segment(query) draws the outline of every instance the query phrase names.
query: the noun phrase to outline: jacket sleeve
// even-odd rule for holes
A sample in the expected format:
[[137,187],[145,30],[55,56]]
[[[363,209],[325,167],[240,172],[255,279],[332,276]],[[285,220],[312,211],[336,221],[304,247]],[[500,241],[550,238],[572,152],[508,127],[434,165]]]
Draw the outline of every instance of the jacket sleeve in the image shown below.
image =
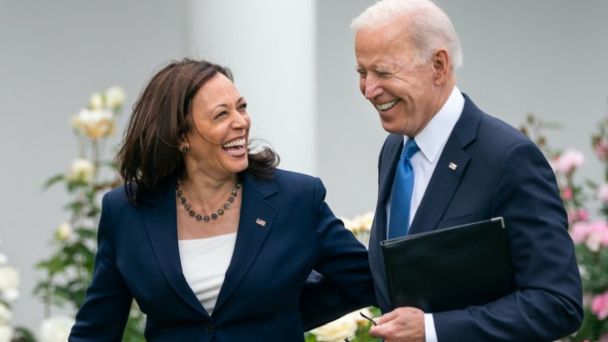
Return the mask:
[[482,306],[474,306],[461,310],[433,313],[438,341],[552,341],[576,331],[580,325],[582,317],[581,283],[575,257],[573,243],[567,231],[568,224],[552,170],[541,153],[531,142],[522,142],[509,149],[501,163],[501,175],[492,195],[492,212],[505,218],[508,231],[517,289],[514,293]]
[[335,217],[331,210],[324,200],[326,191],[320,180],[316,179],[315,183],[314,206],[317,210],[315,219],[317,238],[315,263],[313,272],[308,278],[307,283],[301,295],[301,309],[306,330],[328,322],[356,309],[376,304],[373,282],[369,265],[367,251],[363,245],[359,243],[351,232],[344,228],[342,221]]
[[98,245],[92,281],[83,304],[77,313],[76,322],[71,331],[69,341],[73,342],[82,341],[121,341],[124,328],[128,318],[132,297],[117,268],[114,238],[113,232],[116,228],[111,216],[109,195],[105,194],[102,203],[102,212],[98,232]]

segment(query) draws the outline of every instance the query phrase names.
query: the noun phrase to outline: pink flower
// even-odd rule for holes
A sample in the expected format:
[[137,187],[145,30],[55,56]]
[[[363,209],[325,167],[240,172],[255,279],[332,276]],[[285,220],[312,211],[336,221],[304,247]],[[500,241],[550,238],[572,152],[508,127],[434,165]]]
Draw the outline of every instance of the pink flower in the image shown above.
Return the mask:
[[587,239],[587,247],[591,250],[597,252],[601,246],[608,246],[608,223],[604,221],[597,221],[591,224],[591,231]]
[[591,308],[592,312],[596,315],[599,320],[602,320],[608,317],[608,291],[595,297],[592,302]]
[[584,156],[580,151],[572,149],[568,149],[551,161],[551,165],[555,173],[567,175],[571,174],[574,170],[583,164],[584,160]]
[[580,221],[587,221],[589,217],[589,214],[587,210],[583,209],[579,209],[576,213],[577,220]]
[[606,333],[601,336],[600,337],[599,342],[608,342],[608,333]]
[[606,160],[608,156],[608,139],[604,138],[600,138],[602,139],[597,140],[593,147],[595,153],[600,160]]
[[562,199],[565,200],[571,200],[573,197],[573,192],[571,188],[569,187],[564,187],[562,190]]
[[571,231],[571,236],[574,242],[574,243],[579,244],[585,242],[592,230],[592,225],[586,222],[577,222],[572,226]]
[[597,195],[598,199],[605,203],[608,202],[608,184],[604,183],[598,187],[596,195]]
[[604,221],[596,221],[591,223],[580,221],[573,224],[571,231],[571,236],[574,242],[577,244],[585,243],[588,249],[595,252],[599,251],[601,246],[608,246],[608,222]]
[[570,225],[572,225],[578,222],[583,221],[587,221],[589,217],[587,210],[583,209],[579,209],[572,211],[568,211],[567,216],[568,214],[568,221]]

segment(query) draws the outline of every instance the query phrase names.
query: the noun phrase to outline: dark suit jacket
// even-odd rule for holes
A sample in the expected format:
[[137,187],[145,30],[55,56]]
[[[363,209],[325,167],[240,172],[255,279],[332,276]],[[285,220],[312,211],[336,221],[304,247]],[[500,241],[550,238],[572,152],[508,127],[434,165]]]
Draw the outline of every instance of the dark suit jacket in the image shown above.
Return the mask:
[[[559,194],[554,175],[545,158],[535,145],[518,131],[505,123],[482,112],[465,95],[465,105],[461,116],[448,139],[410,228],[412,234],[503,215],[507,227],[517,290],[509,295],[482,306],[473,306],[460,310],[432,313],[439,342],[456,341],[552,341],[577,330],[582,319],[581,283],[571,239],[567,231],[568,222]],[[380,307],[385,312],[393,309],[387,292],[383,261],[379,244],[386,237],[386,202],[390,193],[396,166],[403,144],[403,136],[391,134],[387,137],[379,156],[379,194],[370,245],[370,261]],[[458,167],[453,172],[448,166],[452,161]],[[437,250],[437,257],[450,258]]]
[[[133,297],[147,317],[145,333],[147,341],[303,341],[303,329],[337,317],[344,312],[375,303],[372,281],[366,250],[333,214],[324,201],[325,189],[319,179],[278,169],[273,179],[261,180],[247,173],[243,174],[243,197],[235,249],[213,313],[209,316],[183,277],[178,251],[174,181],[149,199],[148,204],[135,207],[127,199],[124,188],[113,190],[104,197],[98,237],[98,249],[93,279],[85,301],[79,311],[69,341],[120,341]],[[337,310],[336,302],[326,303],[334,297],[322,291],[308,290],[303,300],[314,310],[317,304],[334,308],[333,312],[300,312],[300,296],[308,275],[314,269],[324,275],[327,282],[336,286],[348,301]],[[265,220],[265,227],[256,223],[257,219]]]

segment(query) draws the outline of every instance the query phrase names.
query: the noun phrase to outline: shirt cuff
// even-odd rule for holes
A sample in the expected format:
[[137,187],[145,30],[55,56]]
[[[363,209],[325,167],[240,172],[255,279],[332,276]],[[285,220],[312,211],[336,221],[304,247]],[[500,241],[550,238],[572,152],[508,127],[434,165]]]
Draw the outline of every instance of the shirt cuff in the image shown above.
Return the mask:
[[433,315],[431,314],[424,314],[425,337],[425,342],[438,342],[435,328],[434,323]]

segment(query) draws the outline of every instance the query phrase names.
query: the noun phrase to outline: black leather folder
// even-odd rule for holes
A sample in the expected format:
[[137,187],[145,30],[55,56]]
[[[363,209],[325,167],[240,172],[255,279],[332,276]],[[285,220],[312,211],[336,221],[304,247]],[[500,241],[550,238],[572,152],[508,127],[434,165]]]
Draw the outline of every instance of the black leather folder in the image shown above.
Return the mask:
[[469,306],[485,304],[514,291],[515,285],[509,245],[503,217],[498,218],[382,241],[381,246],[384,259],[389,294],[393,307],[411,306],[419,308],[425,312],[430,313],[464,308]]

